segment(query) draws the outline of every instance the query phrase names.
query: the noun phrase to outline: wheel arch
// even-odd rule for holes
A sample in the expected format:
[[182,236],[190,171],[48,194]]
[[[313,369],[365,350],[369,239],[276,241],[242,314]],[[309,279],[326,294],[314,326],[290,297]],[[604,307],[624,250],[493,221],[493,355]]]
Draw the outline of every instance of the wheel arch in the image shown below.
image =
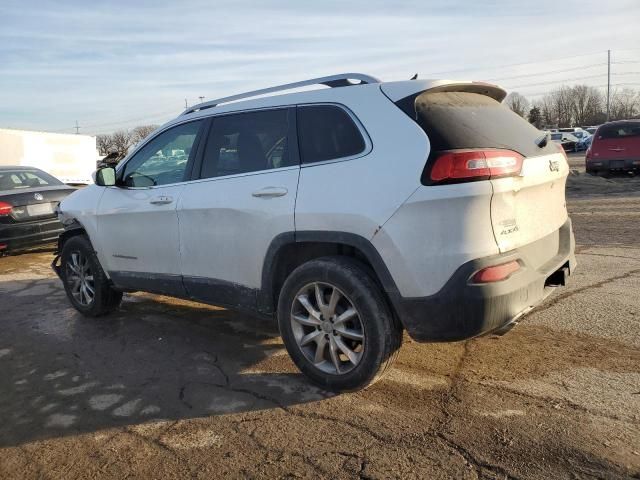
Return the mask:
[[336,255],[349,257],[361,261],[371,272],[372,276],[381,288],[395,316],[396,312],[394,299],[398,296],[398,291],[395,283],[381,256],[369,240],[359,235],[347,232],[329,231],[298,231],[283,233],[274,238],[268,249],[263,263],[261,288],[258,294],[258,311],[267,314],[273,314],[276,310],[279,293],[285,280],[292,271],[300,265],[316,258]]
[[77,220],[73,219],[70,223],[66,224],[64,231],[60,234],[58,238],[57,249],[56,253],[60,254],[65,242],[71,238],[78,235],[88,235],[87,231],[83,225]]

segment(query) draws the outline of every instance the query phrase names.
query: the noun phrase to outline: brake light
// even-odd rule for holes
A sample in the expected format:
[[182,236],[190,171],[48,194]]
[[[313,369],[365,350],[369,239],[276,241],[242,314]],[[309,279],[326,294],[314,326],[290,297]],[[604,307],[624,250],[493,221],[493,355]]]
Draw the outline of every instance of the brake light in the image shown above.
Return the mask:
[[437,158],[431,170],[430,175],[431,180],[435,182],[460,181],[468,181],[519,175],[524,158],[516,152],[508,150],[456,150],[442,152]]
[[3,202],[0,201],[0,216],[7,216],[11,214],[13,207],[10,203]]
[[473,283],[488,283],[500,281],[506,279],[515,272],[520,269],[520,264],[515,260],[503,264],[487,267],[478,271],[473,275],[472,280]]

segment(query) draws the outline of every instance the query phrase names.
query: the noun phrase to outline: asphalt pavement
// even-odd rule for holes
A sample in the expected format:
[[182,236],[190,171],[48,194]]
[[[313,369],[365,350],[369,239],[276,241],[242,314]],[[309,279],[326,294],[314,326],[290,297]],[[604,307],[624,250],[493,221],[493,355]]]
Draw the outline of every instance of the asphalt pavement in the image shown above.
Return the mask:
[[215,307],[148,294],[127,294],[120,311],[100,319],[83,318],[68,304],[59,280],[50,271],[51,252],[41,252],[0,259],[0,478],[318,478],[568,478],[640,478],[640,189],[637,180],[626,176],[609,179],[592,177],[579,172],[580,157],[570,158],[574,171],[568,184],[568,207],[574,222],[579,266],[567,287],[560,289],[509,333],[450,344],[418,344],[406,337],[397,363],[385,379],[365,391],[335,396],[311,386],[289,360],[274,324]]

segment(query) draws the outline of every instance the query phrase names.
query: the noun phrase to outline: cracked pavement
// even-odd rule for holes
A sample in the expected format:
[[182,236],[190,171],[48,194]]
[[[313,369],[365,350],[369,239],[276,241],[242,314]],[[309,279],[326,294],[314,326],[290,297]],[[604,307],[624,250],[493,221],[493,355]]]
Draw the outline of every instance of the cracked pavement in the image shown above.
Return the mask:
[[387,377],[366,391],[335,396],[310,386],[289,360],[274,324],[214,307],[148,294],[128,294],[118,312],[98,320],[81,317],[67,302],[60,284],[49,269],[50,251],[0,258],[0,478],[217,478],[509,478],[640,478],[640,190],[635,179],[591,179],[579,173],[570,179],[568,205],[574,221],[579,267],[569,286],[557,292],[504,337],[491,336],[453,344],[417,344],[406,337],[398,361]]

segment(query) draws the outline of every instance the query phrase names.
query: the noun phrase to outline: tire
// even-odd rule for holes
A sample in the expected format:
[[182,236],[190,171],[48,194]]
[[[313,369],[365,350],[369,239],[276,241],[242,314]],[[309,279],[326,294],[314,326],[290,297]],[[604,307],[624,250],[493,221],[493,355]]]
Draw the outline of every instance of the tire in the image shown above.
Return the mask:
[[[96,254],[88,238],[84,235],[78,235],[71,238],[64,243],[61,254],[61,276],[68,299],[74,307],[85,316],[94,317],[105,315],[118,307],[122,298],[122,292],[117,291],[112,288],[99,262]],[[93,295],[89,294],[93,289]]]
[[[376,382],[387,372],[397,356],[402,340],[402,328],[396,323],[381,289],[374,280],[365,265],[350,258],[337,256],[320,258],[305,263],[294,270],[286,280],[281,290],[278,303],[278,325],[287,351],[296,365],[313,383],[326,390],[342,392],[362,389]],[[318,298],[323,302],[321,307]]]
[[590,169],[586,169],[586,172],[587,174],[597,176],[598,174],[598,170]]

